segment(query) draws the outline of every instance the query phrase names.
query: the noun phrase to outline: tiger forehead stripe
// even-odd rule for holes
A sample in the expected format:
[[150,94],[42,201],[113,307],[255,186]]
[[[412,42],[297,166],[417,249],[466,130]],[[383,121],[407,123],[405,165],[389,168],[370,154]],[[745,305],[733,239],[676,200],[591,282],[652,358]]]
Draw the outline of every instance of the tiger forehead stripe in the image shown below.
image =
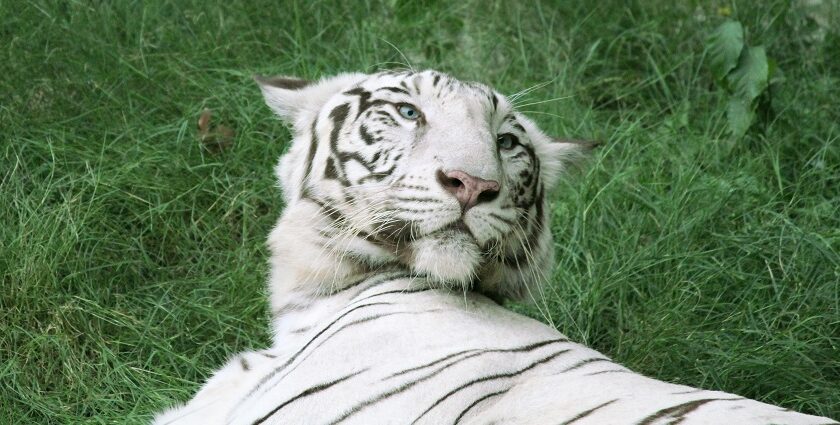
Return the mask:
[[402,88],[396,87],[389,86],[385,87],[381,87],[376,89],[375,91],[382,91],[382,90],[409,95],[408,91]]
[[390,103],[386,101],[381,99],[375,99],[371,100],[372,93],[360,87],[356,87],[343,93],[346,95],[355,96],[359,96],[356,118],[373,106],[375,106]]
[[310,133],[310,143],[305,164],[305,171],[303,177],[303,190],[301,194],[301,198],[305,195],[311,180],[311,172],[313,165],[314,157],[319,143],[318,142],[316,127],[318,121],[317,118],[312,122]]
[[515,129],[523,133],[527,133],[526,132],[525,128],[521,125],[513,114],[509,114],[505,117],[504,121],[508,123],[510,125]]

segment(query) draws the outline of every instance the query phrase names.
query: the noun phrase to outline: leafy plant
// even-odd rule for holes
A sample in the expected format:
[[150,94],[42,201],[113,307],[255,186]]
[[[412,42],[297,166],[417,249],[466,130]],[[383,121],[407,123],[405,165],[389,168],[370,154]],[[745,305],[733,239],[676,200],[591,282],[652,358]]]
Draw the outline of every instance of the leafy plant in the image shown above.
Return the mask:
[[774,78],[777,72],[775,62],[767,57],[764,46],[749,47],[744,40],[744,29],[740,22],[728,21],[719,26],[706,41],[709,55],[709,65],[714,76],[718,83],[729,95],[727,110],[727,119],[730,132],[737,138],[741,138],[756,121],[756,117],[760,116],[766,120],[771,116],[771,86],[779,80]]

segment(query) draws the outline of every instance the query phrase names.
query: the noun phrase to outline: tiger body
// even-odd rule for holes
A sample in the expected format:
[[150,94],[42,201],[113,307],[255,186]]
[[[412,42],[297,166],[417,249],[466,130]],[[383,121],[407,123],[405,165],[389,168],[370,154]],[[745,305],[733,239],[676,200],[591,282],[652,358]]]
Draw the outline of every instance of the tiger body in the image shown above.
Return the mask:
[[829,424],[829,419],[801,414],[723,392],[706,391],[644,377],[616,364],[598,352],[571,341],[551,327],[508,311],[482,295],[429,288],[428,284],[398,272],[374,276],[343,292],[314,299],[301,313],[288,313],[290,326],[311,327],[306,332],[290,332],[276,336],[285,343],[264,351],[243,353],[229,361],[186,406],[158,418],[158,424],[411,424],[686,424]]
[[602,354],[571,341],[551,327],[504,309],[489,297],[533,297],[553,265],[553,241],[548,222],[548,196],[569,163],[584,155],[588,145],[551,138],[513,108],[509,101],[485,85],[461,82],[438,72],[346,74],[313,83],[284,78],[259,80],[269,106],[294,129],[295,139],[277,169],[287,206],[268,242],[272,253],[269,283],[274,342],[270,349],[239,354],[213,375],[189,403],[157,416],[155,424],[369,424],[373,423],[458,424],[837,424],[832,420],[794,412],[727,393],[702,390],[647,378],[615,363]]

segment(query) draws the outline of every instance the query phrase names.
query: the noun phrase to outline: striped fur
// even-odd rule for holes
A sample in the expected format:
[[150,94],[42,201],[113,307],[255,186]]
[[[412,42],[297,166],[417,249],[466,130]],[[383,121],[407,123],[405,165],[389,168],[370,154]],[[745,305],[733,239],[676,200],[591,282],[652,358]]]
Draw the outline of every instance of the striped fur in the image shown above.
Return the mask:
[[[485,296],[526,296],[552,267],[553,243],[547,224],[547,194],[554,188],[565,164],[582,154],[584,145],[553,140],[517,112],[504,97],[485,86],[461,82],[443,74],[429,71],[420,73],[345,74],[313,83],[285,77],[259,80],[268,104],[294,129],[295,141],[276,169],[288,204],[268,241],[272,252],[270,283],[274,343],[269,350],[241,353],[216,372],[189,403],[157,416],[155,424],[361,424],[384,423],[429,424],[752,424],[838,424],[830,419],[804,415],[733,395],[666,383],[636,374],[593,350],[571,341],[551,327],[508,311]],[[436,171],[458,169],[501,184],[499,194],[463,213],[455,200],[436,183]],[[411,119],[400,115],[400,106],[408,104],[422,114]],[[499,134],[516,135],[515,145],[496,145]]]
[[[215,374],[188,405],[160,416],[155,424],[486,424],[490,423],[509,424],[822,424],[837,423],[828,419],[796,413],[731,394],[666,383],[636,374],[597,352],[573,342],[546,325],[508,311],[479,294],[429,289],[428,282],[407,276],[402,270],[373,274],[350,289],[306,300],[305,323],[312,326],[304,332],[277,335],[279,343],[267,350],[240,354]],[[286,320],[295,322],[303,310],[287,313]]]

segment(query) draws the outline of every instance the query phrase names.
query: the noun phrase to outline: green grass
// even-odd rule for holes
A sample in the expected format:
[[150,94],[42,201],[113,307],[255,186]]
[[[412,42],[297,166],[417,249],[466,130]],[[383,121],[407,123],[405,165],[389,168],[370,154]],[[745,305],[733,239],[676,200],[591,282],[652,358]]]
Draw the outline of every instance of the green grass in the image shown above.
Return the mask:
[[[811,413],[840,417],[840,46],[840,11],[826,0],[813,12],[802,2],[543,1],[527,6],[504,2],[308,2],[302,3],[206,1],[23,2],[0,1],[0,296],[0,423],[141,423],[173,401],[188,399],[206,377],[232,353],[269,343],[263,285],[266,268],[265,237],[282,208],[271,168],[288,143],[288,132],[270,115],[249,75],[257,72],[315,77],[347,70],[369,71],[410,62],[416,68],[438,68],[462,78],[486,82],[509,94],[533,87],[523,103],[557,100],[523,107],[553,134],[598,138],[607,142],[584,174],[563,187],[553,210],[559,262],[543,308],[512,305],[644,373],[668,380],[729,391]],[[704,38],[730,13],[747,27],[750,45],[763,44],[786,77],[774,99],[777,115],[737,142],[726,135],[725,94],[715,85],[704,56]],[[214,120],[236,130],[235,142],[223,149],[207,149],[196,138],[196,121],[203,108],[214,110]]]

